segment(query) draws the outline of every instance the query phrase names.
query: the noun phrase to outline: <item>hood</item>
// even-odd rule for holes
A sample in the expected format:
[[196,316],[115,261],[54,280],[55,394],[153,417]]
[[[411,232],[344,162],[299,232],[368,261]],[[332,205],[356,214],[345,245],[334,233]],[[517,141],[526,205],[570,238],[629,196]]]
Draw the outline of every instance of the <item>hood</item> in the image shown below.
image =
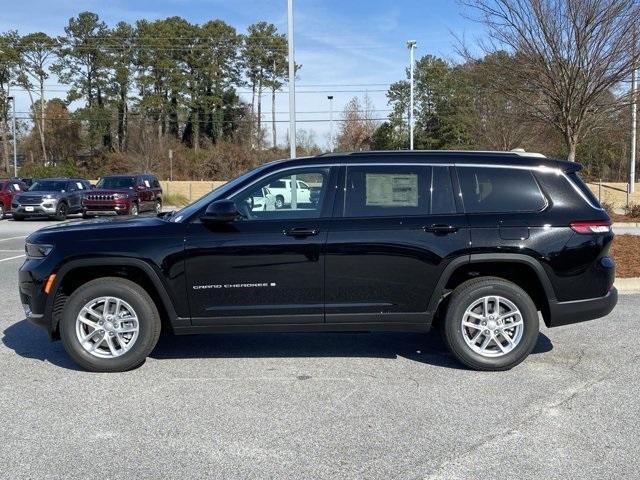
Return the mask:
[[59,191],[24,191],[16,193],[16,198],[25,197],[43,197],[49,195],[55,198],[58,198],[64,195],[64,193]]
[[148,229],[156,228],[168,223],[157,217],[131,217],[123,219],[116,217],[105,217],[82,221],[71,220],[42,228],[33,233],[27,238],[27,242],[38,243],[50,243],[55,244],[59,241],[65,243],[76,241],[92,241],[96,239],[113,238],[119,237],[126,238],[143,235],[149,237]]
[[104,189],[97,188],[85,191],[86,196],[87,195],[95,194],[100,195],[110,195],[118,193],[118,194],[122,194],[135,195],[135,190],[127,188],[125,189]]

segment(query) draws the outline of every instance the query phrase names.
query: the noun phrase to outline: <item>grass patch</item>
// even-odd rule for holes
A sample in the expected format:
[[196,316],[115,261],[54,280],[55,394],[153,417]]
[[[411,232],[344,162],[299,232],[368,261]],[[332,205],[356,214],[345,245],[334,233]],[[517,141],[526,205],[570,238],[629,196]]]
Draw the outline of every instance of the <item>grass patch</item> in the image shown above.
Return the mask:
[[187,197],[180,194],[171,193],[163,195],[163,201],[164,205],[169,205],[173,206],[180,207],[184,206],[190,203]]

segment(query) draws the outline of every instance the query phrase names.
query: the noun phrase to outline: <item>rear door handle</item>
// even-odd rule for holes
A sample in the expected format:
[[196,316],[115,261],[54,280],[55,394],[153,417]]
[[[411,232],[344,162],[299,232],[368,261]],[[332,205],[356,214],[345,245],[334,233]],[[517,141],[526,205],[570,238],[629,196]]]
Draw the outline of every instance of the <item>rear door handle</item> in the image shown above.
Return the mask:
[[294,228],[288,230],[284,230],[283,233],[288,236],[297,237],[301,237],[314,236],[319,233],[319,229],[308,228],[302,227]]
[[454,233],[458,231],[458,227],[450,225],[442,224],[435,224],[423,227],[424,232],[439,234],[445,234]]

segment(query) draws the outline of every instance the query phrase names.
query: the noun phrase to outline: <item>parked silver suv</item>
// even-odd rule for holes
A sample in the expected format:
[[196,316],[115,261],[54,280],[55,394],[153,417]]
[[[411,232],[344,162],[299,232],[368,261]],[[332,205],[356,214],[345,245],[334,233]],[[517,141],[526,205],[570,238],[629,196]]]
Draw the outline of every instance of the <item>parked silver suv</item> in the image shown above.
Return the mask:
[[11,202],[13,220],[20,221],[27,217],[44,216],[59,220],[65,220],[68,214],[81,213],[84,192],[92,188],[90,182],[82,178],[45,178],[36,180],[27,191],[15,196]]

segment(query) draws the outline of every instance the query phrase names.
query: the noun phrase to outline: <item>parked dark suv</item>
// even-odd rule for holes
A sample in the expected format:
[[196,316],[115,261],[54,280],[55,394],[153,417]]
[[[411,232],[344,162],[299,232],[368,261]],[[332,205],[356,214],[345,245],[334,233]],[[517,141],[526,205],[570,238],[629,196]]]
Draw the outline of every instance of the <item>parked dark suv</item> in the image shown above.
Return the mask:
[[142,212],[151,211],[158,213],[162,212],[162,191],[159,181],[155,176],[147,174],[132,174],[130,175],[114,175],[102,177],[98,182],[95,189],[85,195],[83,203],[84,217],[92,217],[100,215],[137,215]]
[[12,215],[14,220],[19,221],[23,220],[27,217],[47,217],[57,220],[65,220],[68,214],[78,213],[82,211],[82,199],[84,192],[91,188],[91,184],[86,179],[80,178],[44,178],[35,180],[26,192],[22,192],[14,196],[12,202]]
[[[84,368],[96,371],[120,371],[139,366],[156,345],[161,328],[180,334],[208,332],[353,331],[392,330],[425,331],[437,323],[451,352],[463,363],[478,370],[505,370],[519,363],[532,351],[539,334],[539,313],[549,328],[605,316],[615,307],[614,262],[607,254],[613,238],[609,218],[577,174],[580,164],[548,159],[536,154],[464,152],[388,152],[330,155],[269,163],[242,175],[181,210],[159,217],[62,225],[39,230],[26,239],[27,258],[20,270],[20,295],[28,318],[45,328],[53,339],[61,338],[69,355]],[[263,187],[284,179],[292,186],[299,181],[321,191],[317,202],[298,203],[294,191],[281,208],[255,210],[253,206]]]

